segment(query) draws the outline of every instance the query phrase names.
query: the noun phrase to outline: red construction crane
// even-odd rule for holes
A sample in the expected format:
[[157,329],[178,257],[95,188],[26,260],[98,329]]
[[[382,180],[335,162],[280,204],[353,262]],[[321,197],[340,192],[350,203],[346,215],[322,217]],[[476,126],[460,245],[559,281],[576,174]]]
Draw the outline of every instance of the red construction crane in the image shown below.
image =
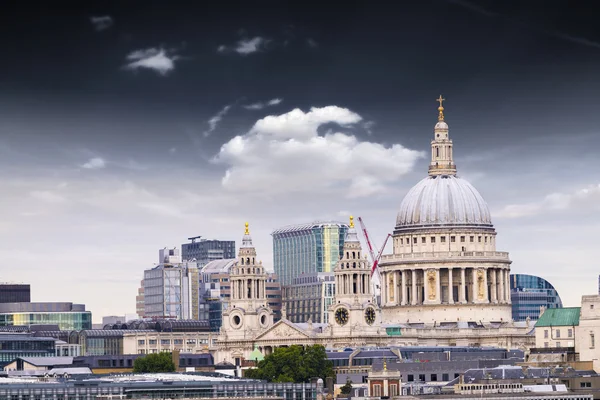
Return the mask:
[[372,245],[369,238],[368,232],[364,223],[361,217],[359,217],[358,220],[360,224],[367,243],[373,264],[372,266],[371,277],[377,268],[378,264],[386,245],[389,238],[392,235],[390,234],[387,235],[382,247],[381,246],[381,250],[377,251],[377,255],[376,255]]

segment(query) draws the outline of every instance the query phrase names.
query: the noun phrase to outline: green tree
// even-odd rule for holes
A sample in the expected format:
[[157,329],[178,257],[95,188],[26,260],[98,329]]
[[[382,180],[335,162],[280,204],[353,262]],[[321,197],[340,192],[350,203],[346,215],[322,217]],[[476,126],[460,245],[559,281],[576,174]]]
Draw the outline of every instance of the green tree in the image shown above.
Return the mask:
[[246,377],[256,379],[266,380],[270,382],[306,382],[312,378],[321,377],[324,381],[328,376],[333,377],[334,375],[332,363],[327,358],[324,346],[319,345],[307,346],[293,345],[288,347],[278,348],[271,354],[258,363],[257,367],[246,371]]
[[351,393],[352,389],[352,382],[348,376],[346,382],[340,389],[342,395],[348,395]]
[[176,372],[176,367],[172,359],[172,354],[168,352],[162,352],[160,353],[149,354],[145,356],[137,358],[134,363],[133,373],[148,373],[171,372]]

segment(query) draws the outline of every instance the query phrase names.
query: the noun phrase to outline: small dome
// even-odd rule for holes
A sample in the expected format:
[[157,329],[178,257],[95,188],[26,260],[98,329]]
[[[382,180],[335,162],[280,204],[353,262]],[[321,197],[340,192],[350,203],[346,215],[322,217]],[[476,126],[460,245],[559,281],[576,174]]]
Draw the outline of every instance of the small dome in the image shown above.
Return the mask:
[[448,130],[448,124],[444,121],[438,121],[436,124],[434,129],[437,130]]
[[462,227],[493,228],[489,210],[487,204],[475,188],[467,181],[451,175],[441,175],[437,176],[430,176],[422,180],[411,189],[404,198],[400,206],[400,210],[397,217],[396,230],[409,230],[421,228],[425,229],[439,227]]

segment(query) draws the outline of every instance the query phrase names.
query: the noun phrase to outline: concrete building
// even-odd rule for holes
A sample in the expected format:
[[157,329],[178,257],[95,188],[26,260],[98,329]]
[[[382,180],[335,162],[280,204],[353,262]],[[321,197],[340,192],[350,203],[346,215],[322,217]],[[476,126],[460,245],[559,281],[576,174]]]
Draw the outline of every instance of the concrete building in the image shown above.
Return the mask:
[[28,302],[26,303],[0,303],[0,326],[13,326],[17,325],[21,326],[42,325],[58,325],[61,330],[88,329],[92,328],[92,316],[90,311],[86,311],[84,304],[75,304],[68,302],[39,302],[32,303]]
[[181,245],[182,260],[198,262],[200,268],[201,267],[214,260],[227,259],[235,258],[235,241],[210,240],[204,239],[200,236],[188,238],[189,242]]
[[283,288],[283,296],[282,303],[285,307],[288,320],[295,323],[307,322],[309,319],[313,322],[322,323],[328,323],[328,309],[333,303],[335,292],[335,282],[333,273],[323,272],[321,273],[314,273],[304,274],[294,278],[291,285]]
[[158,318],[199,319],[199,273],[197,263],[188,261],[182,262],[179,249],[165,249],[159,250],[159,264],[153,268],[144,271],[144,317]]
[[140,287],[138,288],[138,292],[136,296],[136,314],[138,318],[143,318],[145,317],[144,306],[144,282],[143,278],[140,282]]
[[576,327],[579,326],[580,314],[581,307],[569,307],[565,308],[561,308],[544,310],[535,324],[535,337],[536,347],[550,348],[575,347]]
[[302,274],[325,272],[332,272],[340,258],[348,225],[340,222],[316,222],[305,224],[288,226],[272,231],[274,270],[283,286],[291,285],[296,277]]
[[2,283],[1,283],[0,284],[0,303],[26,303],[31,301],[30,288],[29,284]]
[[558,293],[550,283],[541,277],[523,274],[510,274],[510,283],[512,310],[512,318],[516,321],[524,321],[528,319],[535,320],[539,318],[541,308],[547,309],[556,308],[560,308],[563,306],[562,301]]
[[580,361],[593,361],[593,367],[596,372],[600,372],[600,347],[596,347],[597,342],[600,337],[600,295],[584,295],[582,298],[579,321],[579,325],[576,329],[575,348],[576,352],[579,353]]

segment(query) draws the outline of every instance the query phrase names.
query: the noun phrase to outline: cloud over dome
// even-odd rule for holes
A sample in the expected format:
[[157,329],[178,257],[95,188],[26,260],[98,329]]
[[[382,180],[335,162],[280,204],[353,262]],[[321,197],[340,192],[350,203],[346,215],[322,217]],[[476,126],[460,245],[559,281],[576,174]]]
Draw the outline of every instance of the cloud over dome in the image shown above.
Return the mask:
[[230,191],[271,195],[298,192],[321,192],[327,189],[337,189],[346,193],[346,197],[363,197],[384,191],[386,187],[411,170],[423,153],[396,144],[387,147],[375,142],[360,141],[355,135],[332,131],[320,136],[317,129],[325,124],[335,124],[351,129],[362,120],[361,116],[345,108],[333,106],[319,108],[313,107],[306,113],[298,108],[282,115],[268,116],[257,121],[247,134],[234,137],[222,146],[218,154],[213,158],[213,162],[228,165],[221,184]]

